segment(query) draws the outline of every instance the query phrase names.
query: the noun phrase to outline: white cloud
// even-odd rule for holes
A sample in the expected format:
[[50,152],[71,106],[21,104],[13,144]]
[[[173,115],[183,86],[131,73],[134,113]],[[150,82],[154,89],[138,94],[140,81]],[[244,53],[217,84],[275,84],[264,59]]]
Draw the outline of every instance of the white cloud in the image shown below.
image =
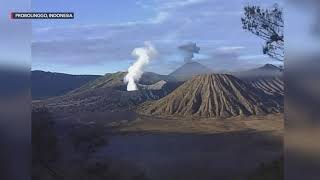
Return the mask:
[[256,60],[260,59],[264,59],[269,58],[269,56],[261,54],[257,54],[253,55],[242,55],[238,57],[240,60],[252,60],[256,59]]
[[180,7],[182,7],[195,4],[207,1],[208,0],[170,0],[166,1],[162,1],[162,3],[159,7],[161,8],[159,9],[172,9]]
[[247,47],[241,46],[221,46],[223,47],[219,47],[215,50],[222,51],[236,51],[245,49]]
[[169,18],[169,14],[168,12],[160,11],[157,15],[156,17],[150,19],[150,22],[156,24],[162,23],[163,22]]

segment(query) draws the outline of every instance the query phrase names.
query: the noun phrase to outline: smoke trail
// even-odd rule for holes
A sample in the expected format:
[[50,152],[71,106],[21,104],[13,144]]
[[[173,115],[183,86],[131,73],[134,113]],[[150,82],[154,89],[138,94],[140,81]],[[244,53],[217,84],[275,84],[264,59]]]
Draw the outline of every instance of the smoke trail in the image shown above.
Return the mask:
[[183,54],[185,63],[191,62],[193,57],[194,57],[195,52],[196,53],[198,54],[200,50],[200,48],[195,44],[197,43],[193,43],[192,42],[188,43],[184,45],[179,46],[178,48]]
[[124,82],[127,83],[127,91],[133,91],[138,90],[136,83],[141,77],[144,71],[144,67],[148,64],[151,59],[151,58],[155,56],[157,52],[156,50],[150,42],[145,42],[145,47],[136,48],[133,50],[132,55],[137,57],[137,59],[135,63],[131,66],[130,66],[128,70],[128,74],[124,77]]

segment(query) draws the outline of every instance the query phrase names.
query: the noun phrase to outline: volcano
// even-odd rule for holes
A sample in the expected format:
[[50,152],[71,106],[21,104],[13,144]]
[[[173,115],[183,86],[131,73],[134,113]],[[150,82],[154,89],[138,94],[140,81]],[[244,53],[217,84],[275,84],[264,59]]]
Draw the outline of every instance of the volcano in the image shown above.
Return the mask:
[[167,96],[159,100],[153,102],[149,102],[142,105],[139,110],[142,113],[151,115],[170,116],[190,116],[222,118],[241,115],[258,115],[281,112],[283,109],[283,104],[282,100],[277,99],[250,85],[230,75],[224,74],[212,74],[208,75],[199,75],[186,82]]
[[73,112],[98,111],[119,111],[131,109],[146,101],[153,100],[157,100],[165,96],[174,90],[181,83],[173,81],[171,77],[164,75],[160,75],[153,73],[145,73],[140,80],[146,84],[138,84],[138,91],[127,91],[123,79],[127,72],[118,72],[116,73],[111,73],[90,82],[64,95],[47,99],[38,103],[41,107],[43,104],[52,111]]
[[170,74],[169,75],[176,78],[177,80],[184,81],[190,79],[195,76],[198,75],[207,74],[211,74],[212,72],[212,70],[205,66],[197,62],[189,62],[180,67]]

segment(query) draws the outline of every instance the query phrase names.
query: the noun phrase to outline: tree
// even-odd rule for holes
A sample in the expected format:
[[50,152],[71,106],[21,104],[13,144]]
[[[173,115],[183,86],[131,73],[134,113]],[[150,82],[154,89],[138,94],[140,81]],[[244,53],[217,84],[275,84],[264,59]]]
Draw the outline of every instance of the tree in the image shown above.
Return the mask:
[[244,29],[256,35],[265,41],[265,45],[263,47],[263,53],[266,54],[275,59],[282,61],[284,60],[284,39],[283,30],[284,26],[283,15],[283,10],[276,3],[272,8],[268,9],[263,9],[258,6],[253,6],[247,5],[249,6],[244,7],[244,17],[241,18],[242,24]]

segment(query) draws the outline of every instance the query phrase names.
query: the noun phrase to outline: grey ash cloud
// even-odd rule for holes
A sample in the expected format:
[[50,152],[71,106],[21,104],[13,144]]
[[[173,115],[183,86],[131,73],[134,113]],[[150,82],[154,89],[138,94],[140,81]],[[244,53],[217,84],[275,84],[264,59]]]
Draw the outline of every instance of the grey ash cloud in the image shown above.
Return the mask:
[[196,43],[190,42],[186,44],[184,44],[179,46],[178,48],[182,53],[184,57],[184,61],[185,63],[192,62],[192,60],[194,56],[194,54],[198,54],[200,51],[200,47],[197,46]]

